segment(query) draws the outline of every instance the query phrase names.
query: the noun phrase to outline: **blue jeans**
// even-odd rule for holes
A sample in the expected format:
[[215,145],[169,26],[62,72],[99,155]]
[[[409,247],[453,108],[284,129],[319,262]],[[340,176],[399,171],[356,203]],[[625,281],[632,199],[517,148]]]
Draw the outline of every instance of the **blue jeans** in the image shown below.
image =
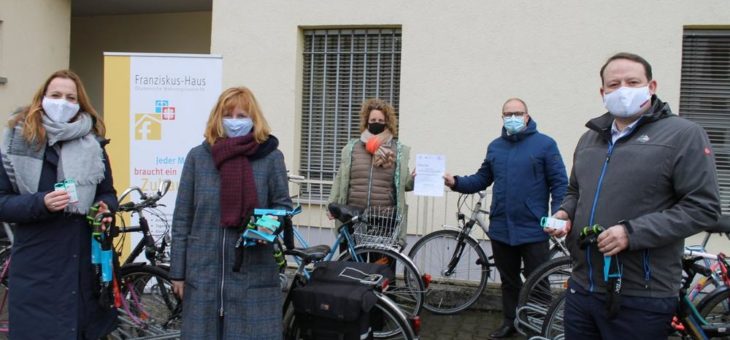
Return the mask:
[[619,339],[623,340],[634,339],[667,339],[672,331],[671,321],[676,312],[679,298],[656,298],[625,296],[621,296],[621,306],[617,316],[612,321],[606,318],[605,302],[606,298],[605,294],[599,293],[590,293],[570,280],[565,305],[564,318],[565,336],[566,340],[583,339]]

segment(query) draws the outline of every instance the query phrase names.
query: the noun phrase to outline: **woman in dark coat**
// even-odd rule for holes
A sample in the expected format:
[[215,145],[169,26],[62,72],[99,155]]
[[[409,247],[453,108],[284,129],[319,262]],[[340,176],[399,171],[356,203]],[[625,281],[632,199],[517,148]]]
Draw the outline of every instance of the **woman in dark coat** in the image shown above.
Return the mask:
[[[63,70],[52,74],[35,95],[30,105],[11,117],[2,142],[2,166],[0,170],[0,220],[15,224],[9,280],[10,339],[96,339],[110,332],[115,326],[116,312],[99,304],[99,287],[91,261],[91,231],[84,217],[90,206],[99,202],[102,211],[116,208],[117,204],[107,154],[103,151],[105,128],[103,122],[90,103],[80,79],[75,73]],[[75,183],[75,190],[54,190],[54,184],[72,179]]]
[[220,96],[210,115],[205,132],[205,142],[188,152],[182,172],[173,219],[170,275],[176,293],[183,298],[182,338],[190,339],[280,339],[282,335],[282,298],[277,267],[273,257],[273,247],[269,244],[259,244],[244,248],[243,262],[240,271],[234,271],[235,247],[247,218],[255,208],[292,209],[283,154],[278,149],[278,140],[270,133],[270,129],[251,91],[244,87],[226,89]]

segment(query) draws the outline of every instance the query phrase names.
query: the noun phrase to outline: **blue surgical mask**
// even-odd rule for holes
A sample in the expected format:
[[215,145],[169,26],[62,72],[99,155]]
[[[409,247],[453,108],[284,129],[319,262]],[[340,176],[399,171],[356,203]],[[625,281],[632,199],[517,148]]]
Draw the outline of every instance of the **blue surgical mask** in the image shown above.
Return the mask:
[[244,136],[251,132],[253,125],[251,118],[223,118],[223,124],[227,137],[237,137]]
[[503,118],[504,122],[504,127],[508,134],[512,135],[517,133],[521,131],[525,128],[525,125],[523,117],[517,117],[513,115]]

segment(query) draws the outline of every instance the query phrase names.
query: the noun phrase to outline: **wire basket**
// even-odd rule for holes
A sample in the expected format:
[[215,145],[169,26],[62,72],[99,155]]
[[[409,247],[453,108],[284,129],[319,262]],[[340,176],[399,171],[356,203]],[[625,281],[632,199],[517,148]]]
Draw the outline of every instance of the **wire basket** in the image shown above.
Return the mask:
[[360,221],[355,224],[353,228],[353,235],[356,245],[380,246],[389,247],[396,247],[400,246],[399,238],[402,218],[401,212],[394,207],[368,207],[361,216]]

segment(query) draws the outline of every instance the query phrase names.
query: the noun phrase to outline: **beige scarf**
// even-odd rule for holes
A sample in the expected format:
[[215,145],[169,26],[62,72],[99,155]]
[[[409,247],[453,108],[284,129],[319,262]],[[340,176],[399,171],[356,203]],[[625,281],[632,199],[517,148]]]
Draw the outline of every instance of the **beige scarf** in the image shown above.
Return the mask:
[[389,168],[395,165],[395,154],[392,147],[390,145],[393,137],[389,130],[385,129],[381,134],[374,135],[367,130],[363,131],[360,138],[365,144],[366,149],[370,154],[374,155],[374,165],[383,168]]

